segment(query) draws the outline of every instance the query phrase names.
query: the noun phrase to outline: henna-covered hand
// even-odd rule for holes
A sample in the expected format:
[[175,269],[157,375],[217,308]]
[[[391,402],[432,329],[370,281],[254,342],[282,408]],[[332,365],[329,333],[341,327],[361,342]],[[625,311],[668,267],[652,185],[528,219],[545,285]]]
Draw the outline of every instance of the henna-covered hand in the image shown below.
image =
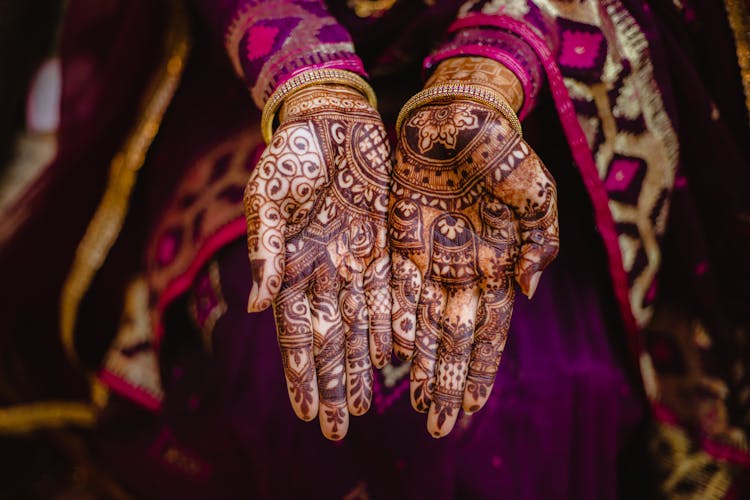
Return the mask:
[[389,276],[391,266],[386,244],[386,225],[390,168],[390,150],[380,116],[361,94],[345,86],[321,85],[300,90],[287,99],[279,114],[281,123],[250,178],[245,193],[249,254],[254,279],[247,310],[260,311],[273,304],[282,359],[292,406],[300,419],[311,420],[318,414],[324,436],[336,440],[345,437],[350,413],[359,416],[369,409],[372,392],[372,364],[381,368],[389,359],[391,348]]
[[515,281],[526,295],[532,297],[543,269],[556,256],[559,244],[555,181],[540,160],[501,114],[485,105],[459,98],[447,103],[427,105],[409,113],[399,133],[388,222],[393,267],[391,281],[393,301],[392,319],[394,351],[399,358],[413,358],[411,373],[411,402],[416,411],[428,412],[428,432],[435,437],[445,436],[453,428],[461,406],[465,412],[477,412],[489,398],[505,343],[513,306]]

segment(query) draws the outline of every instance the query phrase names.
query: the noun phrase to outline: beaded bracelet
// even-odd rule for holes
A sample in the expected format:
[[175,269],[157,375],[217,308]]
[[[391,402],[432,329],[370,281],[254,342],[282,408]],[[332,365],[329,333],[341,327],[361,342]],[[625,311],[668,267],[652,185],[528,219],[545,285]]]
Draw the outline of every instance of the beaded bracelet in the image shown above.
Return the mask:
[[404,120],[413,110],[436,101],[448,101],[458,98],[462,98],[474,101],[496,109],[509,121],[512,128],[522,137],[522,130],[520,122],[512,107],[508,103],[498,92],[484,86],[468,84],[458,81],[449,81],[425,89],[414,95],[403,107],[398,116],[395,129],[399,133]]
[[377,102],[375,94],[370,85],[360,76],[350,71],[334,69],[314,69],[302,73],[289,79],[275,90],[266,103],[263,109],[261,119],[261,130],[263,138],[266,144],[270,143],[273,133],[273,124],[276,115],[284,100],[293,93],[304,88],[315,85],[336,84],[348,86],[358,91],[364,95],[373,108],[377,108]]

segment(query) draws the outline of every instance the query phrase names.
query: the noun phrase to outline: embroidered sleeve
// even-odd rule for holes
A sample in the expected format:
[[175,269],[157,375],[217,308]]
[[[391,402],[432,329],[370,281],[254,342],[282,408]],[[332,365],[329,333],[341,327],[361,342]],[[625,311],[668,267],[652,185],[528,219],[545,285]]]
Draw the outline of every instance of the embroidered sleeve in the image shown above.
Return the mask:
[[366,77],[362,62],[355,52],[352,40],[348,32],[328,12],[324,2],[320,0],[197,0],[199,8],[204,16],[216,31],[223,34],[225,47],[236,73],[246,81],[255,104],[261,109],[277,87],[300,72],[312,68],[324,68],[349,70]]
[[523,85],[524,93],[524,101],[519,115],[522,119],[534,107],[538,93],[544,82],[544,73],[536,52],[528,43],[522,31],[533,31],[537,37],[543,39],[552,51],[556,45],[555,32],[548,18],[529,0],[468,0],[460,9],[456,21],[448,28],[446,40],[424,61],[424,68],[428,72],[443,60],[458,56],[481,56],[497,60],[513,72]]

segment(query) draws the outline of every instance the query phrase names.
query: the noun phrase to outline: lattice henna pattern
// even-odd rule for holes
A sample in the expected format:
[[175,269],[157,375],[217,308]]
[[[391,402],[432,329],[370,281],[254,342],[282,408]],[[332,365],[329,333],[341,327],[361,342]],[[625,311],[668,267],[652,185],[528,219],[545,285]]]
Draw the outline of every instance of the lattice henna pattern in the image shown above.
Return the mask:
[[249,255],[254,277],[247,309],[258,312],[273,303],[278,337],[292,406],[299,417],[308,421],[318,415],[323,433],[330,439],[343,439],[348,427],[349,414],[360,415],[369,410],[372,393],[372,364],[381,368],[389,359],[391,349],[390,328],[391,296],[388,289],[391,261],[386,246],[386,223],[391,155],[379,115],[358,92],[339,86],[318,86],[298,91],[285,102],[280,114],[281,124],[251,176],[245,194]]
[[531,297],[544,267],[555,257],[559,246],[555,182],[536,155],[499,113],[478,103],[458,99],[451,103],[426,106],[408,114],[398,139],[388,222],[393,268],[391,279],[393,344],[396,355],[413,360],[411,371],[411,398],[414,409],[428,413],[428,431],[437,438],[451,432],[461,407],[467,412],[479,411],[489,397],[507,336],[515,293],[514,281]]

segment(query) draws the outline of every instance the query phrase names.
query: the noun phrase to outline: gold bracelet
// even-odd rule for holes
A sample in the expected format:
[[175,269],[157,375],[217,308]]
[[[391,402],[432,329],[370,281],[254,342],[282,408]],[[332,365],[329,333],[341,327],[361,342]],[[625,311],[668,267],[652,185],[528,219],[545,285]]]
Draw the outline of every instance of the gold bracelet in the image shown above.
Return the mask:
[[261,119],[261,130],[263,138],[266,144],[270,143],[273,133],[273,123],[276,115],[284,100],[293,93],[304,88],[315,85],[336,84],[348,86],[362,93],[367,99],[373,108],[377,108],[377,99],[371,86],[361,77],[355,73],[346,70],[330,69],[313,69],[300,74],[288,80],[275,90],[266,103],[263,109]]
[[418,108],[437,101],[442,102],[449,102],[456,98],[463,98],[477,102],[493,108],[499,112],[509,121],[512,128],[522,137],[522,130],[520,122],[514,110],[502,96],[497,91],[480,85],[468,84],[457,81],[449,81],[422,90],[407,101],[399,113],[396,124],[396,130],[399,134],[402,125],[409,113]]

